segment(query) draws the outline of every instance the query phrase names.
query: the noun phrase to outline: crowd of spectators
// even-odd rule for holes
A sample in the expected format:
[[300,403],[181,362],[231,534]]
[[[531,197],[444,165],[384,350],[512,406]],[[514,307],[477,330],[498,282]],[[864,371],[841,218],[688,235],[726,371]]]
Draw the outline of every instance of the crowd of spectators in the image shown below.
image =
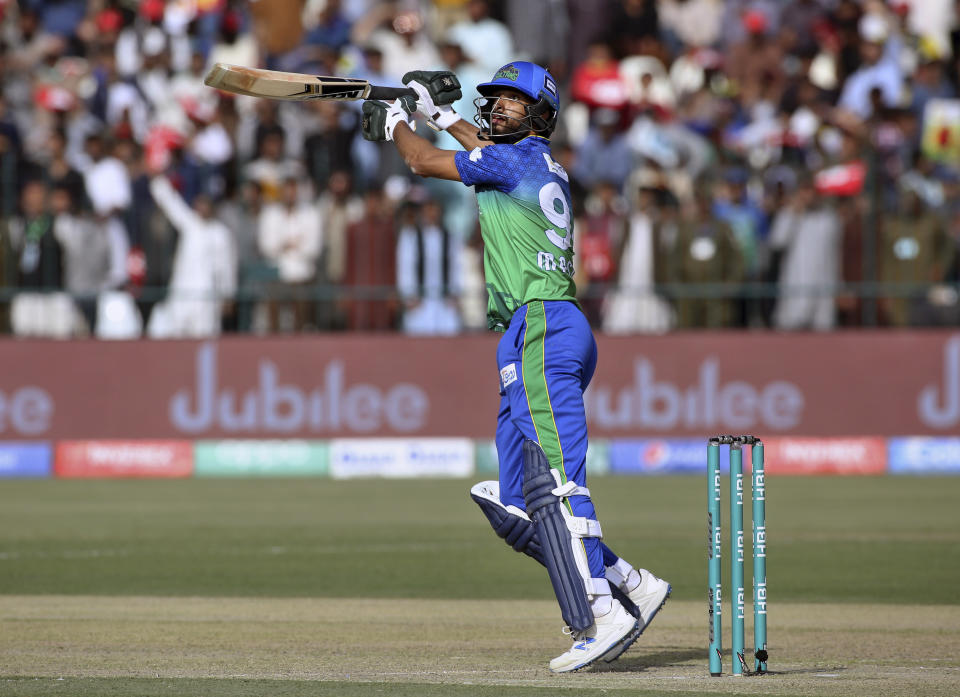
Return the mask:
[[[960,0],[257,0],[22,0],[0,6],[0,330],[25,336],[198,337],[227,332],[374,330],[446,335],[485,328],[485,289],[474,193],[460,184],[411,176],[393,149],[361,138],[358,102],[274,102],[220,93],[202,85],[214,61],[316,74],[356,76],[394,87],[409,69],[450,69],[465,88],[456,109],[471,118],[477,85],[514,58],[548,65],[561,87],[563,108],[552,150],[570,174],[576,224],[576,278],[584,309],[595,327],[611,333],[660,332],[676,328],[760,327],[827,330],[840,326],[924,326],[960,324]],[[451,137],[421,128],[442,147],[457,148]]]

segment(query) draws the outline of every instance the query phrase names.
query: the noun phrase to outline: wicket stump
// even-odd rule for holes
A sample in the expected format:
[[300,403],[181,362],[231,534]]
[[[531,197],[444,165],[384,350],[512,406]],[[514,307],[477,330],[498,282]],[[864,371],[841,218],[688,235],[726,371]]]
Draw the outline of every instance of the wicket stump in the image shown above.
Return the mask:
[[[764,450],[762,440],[753,436],[722,435],[709,438],[707,458],[708,500],[708,564],[709,668],[711,676],[720,676],[722,672],[722,581],[721,558],[722,541],[721,524],[721,476],[719,462],[719,448],[721,444],[730,445],[729,468],[730,521],[732,550],[730,568],[733,593],[731,632],[732,675],[737,676],[753,673],[759,674],[767,672],[766,627],[767,607]],[[752,540],[753,564],[754,665],[752,672],[745,661],[744,636],[745,604],[744,573],[744,529],[743,520],[744,490],[742,457],[744,444],[751,446]]]

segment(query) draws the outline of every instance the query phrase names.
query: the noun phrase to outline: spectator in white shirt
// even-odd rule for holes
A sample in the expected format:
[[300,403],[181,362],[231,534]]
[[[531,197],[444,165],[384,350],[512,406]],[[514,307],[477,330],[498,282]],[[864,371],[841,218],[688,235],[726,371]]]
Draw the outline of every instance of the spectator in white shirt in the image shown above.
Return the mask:
[[106,230],[110,248],[110,269],[107,287],[116,289],[122,287],[128,279],[127,264],[130,246],[128,232],[121,219],[132,203],[132,189],[128,170],[120,159],[114,156],[114,144],[107,144],[97,133],[86,138],[86,156],[81,163],[87,196],[95,214],[95,222]]
[[86,323],[85,333],[92,334],[96,326],[97,297],[100,291],[108,289],[114,280],[111,276],[112,247],[109,233],[103,221],[83,212],[72,198],[72,193],[68,187],[61,185],[52,189],[51,204],[55,214],[54,233],[62,248],[64,257],[63,262],[64,287],[72,296]]
[[374,46],[382,53],[384,68],[391,80],[397,85],[404,74],[410,71],[432,69],[439,65],[440,60],[436,48],[425,30],[423,18],[417,11],[404,11],[398,3],[379,3],[370,9],[366,15],[354,24],[351,34],[352,42],[359,46]]
[[266,205],[260,213],[258,240],[261,254],[276,266],[280,283],[270,304],[270,331],[277,331],[290,324],[281,321],[281,314],[292,313],[292,329],[298,331],[314,325],[312,300],[311,296],[317,273],[317,262],[323,246],[323,233],[317,207],[311,203],[301,201],[297,178],[288,178],[283,182],[280,201]]
[[237,9],[228,7],[223,14],[219,30],[219,36],[208,57],[207,65],[208,69],[216,62],[222,62],[230,64],[253,66],[259,64],[259,49],[255,37],[251,31],[241,32],[242,15]]
[[141,144],[145,140],[149,118],[148,104],[139,90],[133,83],[121,79],[112,67],[113,55],[107,53],[108,73],[106,92],[105,119],[108,126],[116,133],[121,134],[125,137],[131,137]]
[[875,14],[865,14],[859,23],[861,66],[846,80],[837,105],[863,119],[868,119],[873,113],[872,92],[879,91],[883,104],[888,107],[899,106],[903,95],[903,77],[898,58],[900,54],[902,42],[898,36],[891,36],[888,24],[884,18]]
[[774,327],[785,330],[810,330],[825,331],[833,329],[836,323],[835,292],[840,281],[842,233],[841,222],[832,206],[816,193],[812,181],[805,177],[801,181],[791,199],[774,217],[770,237],[770,245],[778,272],[779,294],[773,316]]
[[301,161],[285,156],[284,152],[285,142],[285,133],[278,125],[263,132],[259,146],[258,157],[246,165],[243,171],[244,179],[255,181],[260,186],[265,202],[278,202],[282,197],[283,182],[292,179],[300,179],[304,174],[304,168]]
[[152,110],[159,111],[170,105],[175,103],[171,98],[171,72],[169,64],[169,55],[167,47],[167,38],[161,29],[152,26],[143,35],[140,46],[143,57],[142,64],[135,73],[133,77],[139,90],[146,98]]
[[661,29],[666,36],[669,45],[676,46],[678,40],[683,45],[701,47],[713,46],[721,36],[722,20],[724,12],[724,3],[720,0],[659,0],[657,4]]
[[108,146],[99,134],[94,134],[87,137],[85,146],[86,154],[81,163],[81,170],[84,176],[86,192],[95,213],[101,216],[111,216],[129,207],[132,197],[129,176],[122,162],[108,153]]
[[179,233],[179,239],[175,255],[167,299],[152,312],[148,333],[153,337],[174,338],[196,338],[218,336],[221,328],[221,319],[227,304],[232,301],[236,287],[237,266],[235,250],[229,229],[215,217],[213,204],[209,197],[201,194],[195,198],[192,206],[188,205],[165,176],[151,179],[150,188],[154,200]]
[[204,191],[218,197],[222,196],[226,188],[224,172],[234,153],[233,143],[229,134],[218,117],[216,106],[203,102],[188,102],[183,105],[190,122],[193,132],[186,147],[199,171],[199,176],[205,180]]
[[468,19],[452,26],[447,33],[447,39],[460,45],[468,59],[491,74],[513,58],[513,42],[510,32],[504,24],[490,17],[490,8],[487,0],[470,0],[467,4]]

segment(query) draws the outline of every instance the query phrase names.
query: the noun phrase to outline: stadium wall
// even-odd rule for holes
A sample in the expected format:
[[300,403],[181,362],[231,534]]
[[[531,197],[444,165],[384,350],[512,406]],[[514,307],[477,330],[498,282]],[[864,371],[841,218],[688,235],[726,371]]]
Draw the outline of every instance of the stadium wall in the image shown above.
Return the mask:
[[[323,335],[286,338],[235,337],[199,342],[0,341],[0,358],[8,368],[0,378],[0,476],[458,476],[495,470],[495,453],[491,444],[498,400],[494,354],[496,335],[421,339],[388,335]],[[782,474],[944,473],[960,470],[960,333],[955,331],[865,332],[826,334],[677,333],[659,337],[598,337],[601,361],[587,398],[592,471],[631,474],[700,471],[704,437],[721,432],[755,433],[767,441],[767,460]]]

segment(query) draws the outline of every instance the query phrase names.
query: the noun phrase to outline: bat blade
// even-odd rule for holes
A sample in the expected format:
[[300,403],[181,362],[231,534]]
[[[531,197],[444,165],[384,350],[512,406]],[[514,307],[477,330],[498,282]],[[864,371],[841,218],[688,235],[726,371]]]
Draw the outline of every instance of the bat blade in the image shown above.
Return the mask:
[[366,80],[351,78],[316,76],[311,75],[245,67],[221,63],[216,63],[210,70],[204,80],[204,84],[213,88],[237,94],[270,99],[296,101],[319,99],[346,101],[365,99],[369,97],[371,87]]

